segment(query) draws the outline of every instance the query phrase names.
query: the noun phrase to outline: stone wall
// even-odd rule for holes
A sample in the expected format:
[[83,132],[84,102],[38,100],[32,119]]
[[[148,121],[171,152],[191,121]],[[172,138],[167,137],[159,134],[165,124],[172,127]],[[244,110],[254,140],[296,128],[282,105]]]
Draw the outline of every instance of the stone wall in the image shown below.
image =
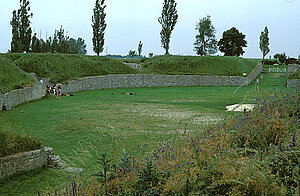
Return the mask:
[[2,111],[3,107],[3,106],[8,110],[15,106],[19,105],[23,103],[29,102],[35,100],[40,99],[46,95],[45,86],[46,85],[39,83],[41,82],[37,82],[33,84],[32,87],[28,87],[21,89],[17,89],[4,94],[0,94],[0,111]]
[[287,79],[287,87],[290,88],[299,88],[300,86],[300,79]]
[[[135,74],[113,75],[98,76],[92,77],[87,77],[76,80],[68,81],[67,85],[62,85],[62,92],[65,93],[76,92],[86,90],[108,89],[117,88],[127,88],[150,87],[187,86],[242,86],[250,84],[262,71],[262,64],[256,66],[256,67],[248,77],[234,76],[211,76],[189,75],[165,75],[143,74]],[[38,99],[40,99],[46,95],[45,88],[45,84],[47,84],[49,80],[43,79],[44,83],[42,84],[38,81],[34,83],[32,87],[21,89],[14,90],[5,94],[0,94],[0,112],[3,108],[3,105],[7,109],[12,109],[10,108],[23,103],[32,101]]]
[[36,151],[32,151],[9,156],[1,158],[0,159],[0,179],[10,176],[19,172],[32,170],[33,169],[40,168],[48,164],[48,158],[45,152],[41,150],[34,150]]
[[110,75],[91,77],[87,77],[76,80],[69,81],[66,85],[62,85],[62,92],[65,93],[76,92],[86,90],[108,89],[117,88],[127,88],[150,87],[155,87],[188,86],[242,86],[250,84],[262,71],[262,64],[256,66],[252,73],[248,77],[232,76],[211,76],[189,75],[165,75],[143,74],[137,74],[115,75]]

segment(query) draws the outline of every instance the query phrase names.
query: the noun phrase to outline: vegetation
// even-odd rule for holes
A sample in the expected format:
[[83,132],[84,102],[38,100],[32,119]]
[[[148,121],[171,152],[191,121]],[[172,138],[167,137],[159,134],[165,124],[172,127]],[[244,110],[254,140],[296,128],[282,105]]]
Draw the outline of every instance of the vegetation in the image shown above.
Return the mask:
[[134,58],[136,55],[137,57],[137,54],[135,50],[129,50],[128,55],[129,57]]
[[300,79],[300,69],[297,70],[297,71],[290,75],[289,79]]
[[168,55],[169,53],[169,46],[170,42],[171,34],[178,20],[178,16],[176,8],[177,4],[176,2],[175,4],[175,0],[164,0],[162,13],[158,20],[162,27],[162,29],[160,33],[161,41],[161,45],[165,50],[165,55]]
[[5,93],[15,89],[22,88],[28,86],[30,86],[34,81],[33,77],[28,74],[12,63],[7,59],[0,56],[0,76],[1,74],[0,81],[0,93]]
[[104,34],[107,24],[106,26],[105,19],[106,15],[104,11],[104,10],[106,7],[106,5],[104,5],[105,0],[96,0],[95,8],[93,9],[94,13],[92,17],[93,38],[92,40],[93,42],[93,51],[99,56],[100,53],[103,52],[104,40]]
[[0,157],[3,157],[22,152],[24,152],[39,149],[41,148],[41,143],[37,140],[28,136],[21,135],[14,132],[9,132],[0,130]]
[[140,41],[138,45],[138,56],[141,56],[142,52],[143,43]]
[[147,59],[143,65],[145,73],[166,74],[188,74],[211,75],[242,76],[243,72],[250,73],[256,65],[256,63],[248,61],[248,60],[236,57],[229,57],[207,56],[203,57],[181,56],[170,56],[166,57],[162,56],[157,56],[150,59]]
[[134,73],[138,72],[116,60],[110,59],[106,57],[98,57],[77,55],[55,54],[48,53],[46,54],[30,54],[22,55],[12,54],[12,57],[8,54],[3,55],[11,59],[18,58],[13,63],[26,72],[30,73],[32,72],[36,73],[39,77],[43,77],[50,78],[50,81],[54,83],[65,82],[69,80],[76,79],[81,77],[90,76],[95,76],[109,74],[119,74]]
[[82,38],[78,38],[77,40],[73,38],[71,38],[65,34],[65,31],[62,26],[61,26],[59,30],[55,30],[55,32],[53,36],[48,38],[46,42],[42,39],[37,39],[36,32],[32,38],[31,51],[29,52],[38,53],[45,53],[50,52],[55,53],[76,54],[86,54],[86,46],[85,42]]
[[30,48],[31,38],[32,31],[30,25],[30,20],[29,20],[33,15],[34,14],[28,12],[30,12],[29,0],[20,0],[20,9],[16,10],[13,11],[13,17],[11,22],[10,23],[12,26],[12,35],[11,48],[10,52],[21,52],[19,53],[25,52],[29,52]]
[[262,52],[262,56],[263,58],[262,62],[264,65],[264,60],[266,55],[270,52],[269,43],[269,32],[267,26],[266,26],[264,30],[264,31],[261,32],[260,38],[259,47]]
[[[62,190],[64,186],[68,191],[74,188],[87,190],[88,186],[94,183],[95,187],[101,190],[103,178],[99,177],[100,182],[94,182],[98,179],[90,176],[94,174],[105,173],[101,165],[102,154],[108,152],[107,160],[113,159],[110,165],[110,169],[107,173],[107,179],[113,178],[111,169],[118,165],[123,157],[123,164],[128,157],[128,168],[131,160],[138,160],[134,163],[145,161],[144,156],[151,156],[154,149],[164,141],[172,140],[173,146],[182,147],[186,146],[179,138],[185,140],[201,133],[206,130],[206,126],[218,123],[225,113],[224,105],[239,103],[251,103],[257,93],[253,85],[242,87],[184,87],[158,88],[112,89],[81,92],[75,93],[73,97],[63,97],[59,100],[49,95],[44,99],[17,106],[12,111],[0,112],[0,129],[20,133],[29,134],[41,141],[44,146],[53,147],[56,155],[60,155],[71,167],[79,167],[86,170],[76,176],[72,173],[59,170],[48,169],[26,173],[7,180],[0,184],[0,192],[3,194],[18,195],[22,194],[33,195],[39,190],[42,196],[49,192],[54,196],[54,190]],[[273,89],[273,84],[279,84],[278,88],[284,88],[286,78],[279,77],[280,73],[264,74],[264,79],[260,81],[260,86],[269,89]],[[152,171],[154,178],[155,171],[160,172],[156,167],[156,162],[152,161]],[[124,92],[137,92],[134,96],[123,95]],[[140,175],[139,180],[152,180]],[[177,154],[184,151],[176,151],[174,155],[177,162]],[[151,168],[149,163],[145,168]],[[214,157],[209,155],[209,160]],[[107,183],[113,183],[110,179]],[[247,174],[246,169],[243,175]],[[102,98],[98,99],[100,94]]]
[[195,50],[197,54],[202,56],[215,54],[217,51],[217,42],[215,34],[216,31],[214,26],[212,25],[211,20],[209,15],[206,17],[205,17],[199,21],[200,22],[196,24],[196,28],[195,28],[198,32],[198,34],[196,36],[196,40],[194,44],[194,52]]
[[239,56],[244,54],[244,52],[243,47],[247,47],[247,42],[245,39],[245,35],[240,32],[234,27],[232,27],[232,28],[224,32],[223,33],[222,37],[218,43],[219,49],[221,52],[226,53],[223,55],[228,56]]
[[287,57],[285,53],[280,54],[278,53],[274,55],[274,59],[278,60],[281,64],[285,64]]

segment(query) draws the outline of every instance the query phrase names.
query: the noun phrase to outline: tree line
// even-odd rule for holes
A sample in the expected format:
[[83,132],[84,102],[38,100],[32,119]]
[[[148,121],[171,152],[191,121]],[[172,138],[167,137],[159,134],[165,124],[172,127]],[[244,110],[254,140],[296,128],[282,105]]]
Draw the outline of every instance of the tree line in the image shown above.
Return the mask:
[[[12,27],[12,39],[10,52],[53,52],[79,54],[86,54],[86,45],[84,39],[80,38],[76,39],[68,37],[62,27],[58,30],[55,30],[54,35],[45,41],[42,39],[37,38],[36,33],[32,36],[32,31],[30,25],[30,19],[33,15],[30,11],[29,0],[20,0],[20,9],[13,11],[13,15],[11,23]],[[246,36],[234,27],[224,32],[221,39],[218,42],[215,35],[216,31],[212,23],[209,15],[201,19],[196,25],[195,29],[197,33],[194,44],[194,51],[199,55],[212,55],[218,52],[218,50],[226,56],[239,56],[245,54],[243,48],[247,46]],[[173,0],[163,0],[163,6],[161,16],[157,19],[161,26],[160,36],[161,40],[161,45],[165,50],[165,55],[169,54],[171,35],[178,20],[178,15],[176,7],[177,3]],[[93,36],[92,40],[93,44],[93,51],[98,55],[103,52],[105,30],[107,26],[105,19],[106,15],[105,10],[106,7],[105,0],[96,0],[95,6],[93,10],[92,23]],[[261,32],[259,46],[262,53],[263,60],[270,50],[269,45],[268,29],[266,28]],[[138,55],[141,56],[142,46],[142,42],[140,41],[138,48]],[[128,55],[132,56],[137,55],[135,51],[130,50]]]

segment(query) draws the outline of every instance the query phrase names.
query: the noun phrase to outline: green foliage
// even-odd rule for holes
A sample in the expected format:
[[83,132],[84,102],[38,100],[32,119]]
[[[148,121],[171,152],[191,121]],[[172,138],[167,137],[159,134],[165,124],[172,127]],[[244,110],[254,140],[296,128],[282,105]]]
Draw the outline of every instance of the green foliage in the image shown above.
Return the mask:
[[140,41],[138,45],[138,56],[141,56],[142,52],[143,43]]
[[176,2],[175,4],[175,0],[164,0],[162,14],[161,13],[161,17],[158,18],[158,22],[162,25],[162,29],[160,33],[161,41],[161,45],[165,50],[165,55],[168,55],[169,53],[169,46],[171,35],[172,32],[178,20],[178,16],[176,8],[177,4]]
[[42,48],[40,40],[37,38],[36,33],[35,33],[32,38],[31,51],[31,52],[36,53],[40,53],[42,50]]
[[278,53],[274,55],[274,58],[280,62],[281,64],[285,64],[287,57],[285,53],[280,54]]
[[226,53],[223,55],[228,56],[239,56],[244,54],[244,52],[243,47],[247,47],[247,42],[245,39],[245,35],[240,32],[234,27],[232,27],[232,28],[224,32],[222,37],[218,43],[219,49],[221,52]]
[[86,47],[85,40],[79,37],[77,40],[73,38],[70,38],[67,34],[66,36],[65,31],[62,26],[61,26],[59,30],[55,30],[55,32],[53,36],[48,38],[46,42],[42,39],[38,39],[35,33],[32,39],[31,48],[31,52],[36,53],[45,53],[50,52],[55,53],[76,54],[86,54]]
[[16,10],[13,11],[13,17],[11,22],[10,23],[12,26],[12,35],[11,48],[10,52],[29,52],[30,48],[31,38],[32,31],[30,25],[30,21],[29,19],[34,15],[31,13],[29,13],[30,9],[29,2],[28,0],[20,0],[20,9]]
[[205,17],[198,22],[195,29],[199,32],[198,33],[196,36],[196,40],[194,44],[194,52],[195,50],[197,54],[202,56],[215,54],[217,51],[217,42],[215,34],[216,31],[214,26],[212,25],[211,20],[209,15],[206,17]]
[[226,75],[242,76],[243,72],[250,73],[256,65],[256,62],[251,62],[246,59],[235,57],[230,57],[208,56],[197,57],[185,56],[157,56],[150,59],[147,59],[143,65],[144,67],[144,72],[148,73],[163,74],[185,74],[208,75]]
[[156,190],[153,188],[158,185],[159,179],[159,175],[155,168],[152,164],[152,161],[150,160],[146,162],[141,169],[141,171],[139,172],[137,181],[136,186],[137,184],[136,190],[139,195],[160,195],[160,193]]
[[149,53],[149,58],[152,58],[153,57],[153,53]]
[[270,52],[269,43],[269,32],[267,26],[266,26],[264,30],[261,33],[260,38],[259,47],[262,52],[263,58],[262,62],[264,65],[264,59],[266,55]]
[[98,173],[94,174],[95,177],[96,175],[99,182],[105,183],[113,179],[114,177],[114,175],[112,175],[113,168],[111,164],[111,162],[112,160],[107,158],[108,153],[103,153],[105,154],[102,154],[98,161],[99,164],[102,169],[103,170]]
[[85,40],[81,38],[78,38],[76,41],[74,38],[70,38],[68,41],[70,53],[73,54],[85,54],[87,53],[86,48]]
[[29,73],[32,72],[36,73],[39,77],[43,77],[50,78],[50,81],[54,83],[65,82],[69,80],[76,79],[80,77],[101,75],[110,74],[136,73],[136,71],[121,63],[115,60],[104,57],[83,56],[79,55],[53,54],[47,53],[49,54],[29,54],[25,55],[21,58],[15,61],[15,64],[23,70]]
[[107,24],[106,26],[105,19],[106,15],[104,11],[106,7],[106,5],[104,5],[105,0],[96,0],[95,8],[93,10],[94,13],[92,17],[93,38],[92,40],[93,42],[93,49],[95,53],[99,56],[99,53],[103,52],[104,40],[104,34]]
[[265,60],[261,61],[264,65],[273,65],[278,63],[278,61],[277,60],[267,59],[268,60],[263,59]]
[[8,156],[14,154],[22,152],[24,152],[38,149],[41,147],[41,143],[37,140],[29,136],[25,136],[18,134],[0,130],[0,157]]
[[129,56],[133,58],[133,57],[137,56],[137,54],[135,50],[129,50],[128,55]]
[[[0,76],[1,74],[0,81],[0,93],[5,93],[10,91],[16,89],[24,87],[29,86],[34,82],[34,79],[30,75],[26,73],[14,64],[12,63],[7,59],[0,56]],[[15,57],[15,55],[12,56]]]

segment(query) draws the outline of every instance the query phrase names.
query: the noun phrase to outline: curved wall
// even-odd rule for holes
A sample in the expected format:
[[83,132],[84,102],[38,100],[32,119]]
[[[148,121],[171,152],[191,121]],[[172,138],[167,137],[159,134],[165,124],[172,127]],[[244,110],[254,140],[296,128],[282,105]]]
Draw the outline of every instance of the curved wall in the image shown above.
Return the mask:
[[[80,78],[82,79],[76,80],[68,81],[68,83],[62,86],[62,92],[65,93],[76,92],[86,90],[108,89],[115,88],[156,87],[181,86],[243,86],[248,85],[261,73],[262,69],[262,65],[259,63],[248,77],[232,76],[211,76],[189,75],[165,75],[143,74],[110,75],[90,77]],[[23,103],[28,102],[35,100],[40,99],[46,95],[45,86],[49,80],[47,79],[42,79],[45,80],[43,84],[39,82],[34,83],[32,87],[21,89],[14,90],[5,94],[0,94],[0,111],[4,108],[9,111],[13,107]]]

